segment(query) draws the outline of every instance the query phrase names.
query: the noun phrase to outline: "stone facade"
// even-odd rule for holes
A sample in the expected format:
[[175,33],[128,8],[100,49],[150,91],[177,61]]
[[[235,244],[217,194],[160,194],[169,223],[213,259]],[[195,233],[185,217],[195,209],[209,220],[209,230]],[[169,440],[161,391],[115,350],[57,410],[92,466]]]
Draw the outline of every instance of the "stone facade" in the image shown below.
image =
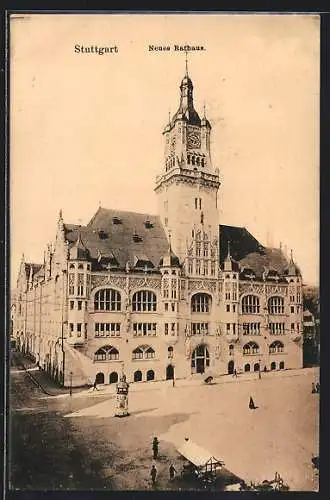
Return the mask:
[[[211,126],[205,115],[201,120],[193,105],[193,85],[187,73],[180,86],[181,95],[179,109],[164,129],[165,147],[164,163],[156,180],[155,192],[159,202],[159,216],[148,216],[104,209],[99,209],[86,227],[65,224],[60,211],[55,243],[48,246],[42,265],[26,263],[22,257],[17,286],[13,331],[20,349],[33,355],[41,366],[63,385],[80,385],[87,382],[87,376],[74,354],[79,353],[94,365],[98,383],[116,383],[124,365],[128,382],[186,378],[196,373],[228,374],[234,370],[253,371],[302,367],[302,281],[300,273],[292,258],[288,262],[279,249],[265,249],[245,229],[219,225],[218,207],[219,171],[212,166],[210,147]],[[226,239],[227,252],[223,252],[221,238]],[[238,237],[244,231],[244,240]]]

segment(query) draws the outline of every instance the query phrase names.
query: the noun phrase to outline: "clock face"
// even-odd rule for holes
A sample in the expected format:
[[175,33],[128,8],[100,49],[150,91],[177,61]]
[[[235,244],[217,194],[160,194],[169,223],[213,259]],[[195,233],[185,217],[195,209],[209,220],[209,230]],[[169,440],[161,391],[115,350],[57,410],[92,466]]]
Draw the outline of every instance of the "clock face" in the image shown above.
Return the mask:
[[201,144],[200,134],[197,132],[192,132],[188,135],[188,139],[187,141],[188,147],[193,148],[200,148]]

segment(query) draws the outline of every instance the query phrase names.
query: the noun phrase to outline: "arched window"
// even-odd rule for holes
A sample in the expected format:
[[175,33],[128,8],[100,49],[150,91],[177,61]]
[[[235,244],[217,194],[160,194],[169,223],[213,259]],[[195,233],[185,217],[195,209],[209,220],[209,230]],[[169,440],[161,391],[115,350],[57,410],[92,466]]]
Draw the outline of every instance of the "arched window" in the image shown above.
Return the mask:
[[245,372],[249,372],[250,370],[250,364],[245,364],[244,369]]
[[212,299],[211,296],[205,293],[198,293],[194,295],[193,296],[191,300],[191,308],[192,312],[196,312],[209,313],[211,308]]
[[149,381],[154,380],[155,376],[155,374],[153,370],[148,370],[147,373],[147,381]]
[[135,359],[151,359],[155,358],[155,352],[153,348],[145,345],[146,346],[140,346],[133,350],[132,354],[132,358]]
[[210,358],[208,349],[206,345],[202,344],[199,344],[194,350],[192,354],[191,363],[191,367],[194,372],[199,373],[204,373],[206,367],[209,367],[210,363]]
[[269,298],[268,303],[268,310],[269,314],[283,314],[284,312],[284,300],[283,298],[278,296],[274,296],[274,297]]
[[283,361],[281,361],[279,365],[279,369],[284,369],[285,365]]
[[138,370],[134,372],[134,382],[138,382],[142,381],[142,372],[139,370]]
[[273,362],[271,364],[271,370],[276,370],[276,364],[277,363]]
[[269,347],[269,352],[270,354],[275,353],[280,353],[284,352],[284,345],[282,342],[278,341],[274,341]]
[[259,347],[257,343],[253,342],[249,342],[243,346],[243,355],[247,355],[260,353],[259,352]]
[[83,269],[84,268],[83,264],[79,264],[78,267],[78,269]]
[[132,307],[134,312],[156,311],[157,302],[156,295],[153,291],[143,290],[134,293],[132,301]]
[[248,295],[243,297],[242,302],[242,313],[245,314],[252,314],[259,313],[260,311],[260,306],[259,299],[257,296],[253,295]]
[[119,358],[119,352],[115,347],[109,346],[103,346],[96,351],[94,355],[94,360],[97,361],[118,360]]
[[115,290],[111,289],[103,289],[96,292],[94,300],[94,309],[97,311],[121,311],[121,296],[119,292]]
[[110,372],[109,379],[109,384],[113,383],[117,383],[118,381],[118,373],[116,372],[112,372],[111,374]]
[[254,366],[254,370],[255,372],[260,371],[260,367],[259,363],[255,363]]
[[229,355],[231,355],[232,356],[234,352],[234,345],[230,344],[232,345],[229,345]]
[[168,348],[168,358],[172,358],[173,356],[173,348],[174,347],[170,346]]

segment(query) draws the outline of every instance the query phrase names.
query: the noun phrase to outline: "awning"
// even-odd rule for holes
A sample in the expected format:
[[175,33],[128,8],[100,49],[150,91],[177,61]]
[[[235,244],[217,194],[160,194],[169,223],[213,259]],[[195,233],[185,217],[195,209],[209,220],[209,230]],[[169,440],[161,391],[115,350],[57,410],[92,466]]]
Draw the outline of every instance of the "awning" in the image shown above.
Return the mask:
[[201,467],[212,464],[220,466],[224,463],[212,456],[210,452],[193,442],[189,440],[184,442],[182,446],[178,448],[178,452],[186,459],[197,467]]

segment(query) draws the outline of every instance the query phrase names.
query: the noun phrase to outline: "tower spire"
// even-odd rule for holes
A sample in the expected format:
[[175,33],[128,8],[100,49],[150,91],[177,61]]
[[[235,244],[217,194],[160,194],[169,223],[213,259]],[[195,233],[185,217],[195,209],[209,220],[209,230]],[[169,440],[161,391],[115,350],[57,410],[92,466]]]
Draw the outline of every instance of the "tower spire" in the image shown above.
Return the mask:
[[185,76],[188,77],[188,51],[189,50],[185,49]]
[[231,258],[230,251],[230,241],[228,238],[227,245],[228,250],[227,253],[227,259],[230,259]]

